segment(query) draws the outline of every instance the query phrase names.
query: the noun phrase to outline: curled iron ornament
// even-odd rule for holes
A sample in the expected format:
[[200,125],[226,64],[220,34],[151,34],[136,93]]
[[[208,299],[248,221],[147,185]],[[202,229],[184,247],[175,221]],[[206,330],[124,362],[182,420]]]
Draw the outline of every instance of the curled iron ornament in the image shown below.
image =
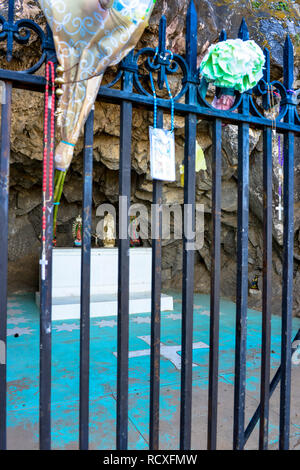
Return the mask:
[[[134,63],[136,66],[136,70],[134,73],[134,84],[137,91],[141,94],[146,96],[153,97],[152,93],[148,92],[141,83],[140,79],[141,75],[139,72],[138,62],[141,57],[145,56],[144,64],[149,73],[157,73],[158,77],[157,84],[161,91],[166,84],[166,76],[178,73],[180,69],[182,73],[182,86],[178,93],[173,97],[174,101],[177,101],[186,93],[188,86],[186,81],[188,76],[188,67],[184,59],[179,54],[173,54],[170,50],[161,51],[157,48],[143,48],[134,55]],[[149,79],[150,81],[150,74]]]
[[[197,89],[197,98],[195,104],[208,109],[216,110],[206,99],[206,92],[208,85],[203,79],[200,83],[200,70],[191,70],[188,58],[172,52],[166,48],[166,17],[162,16],[159,27],[159,43],[157,48],[146,47],[135,53],[131,51],[121,63],[115,77],[105,88],[112,88],[118,83],[126,71],[132,73],[134,88],[137,93],[152,98],[152,92],[147,89],[140,79],[145,78],[150,82],[150,74],[157,74],[157,86],[161,91],[166,85],[167,77],[179,73],[183,76],[180,89],[173,99],[178,102],[189,90],[191,85]],[[289,112],[289,120],[300,126],[300,119],[297,108],[297,104],[300,93],[291,90],[293,82],[293,46],[288,35],[284,47],[284,83],[277,81],[270,82],[270,52],[265,48],[266,64],[263,78],[254,89],[247,92],[249,100],[249,114],[254,117],[267,119],[258,108],[252,93],[263,98],[263,106],[267,111],[270,107],[269,90],[274,88],[279,94],[281,99],[279,112],[276,118],[277,122],[284,120]],[[42,53],[36,64],[23,72],[31,75],[38,70],[47,59],[56,62],[56,55],[51,31],[48,25],[45,32],[37,23],[29,19],[22,19],[14,21],[15,0],[8,0],[8,20],[0,15],[0,42],[7,41],[7,60],[11,61],[13,54],[13,47],[14,41],[22,45],[26,45],[32,37],[32,33],[36,34],[41,44]],[[228,117],[239,108],[243,101],[244,94],[235,91],[236,99],[231,109],[226,111]],[[242,40],[247,40],[249,36],[247,25],[243,19],[238,35]],[[226,31],[222,30],[219,40],[223,41],[227,39]],[[144,67],[149,74],[144,76],[140,68]],[[226,94],[226,89],[217,89],[216,92]],[[197,56],[196,41],[194,45],[193,54]],[[190,15],[194,14],[191,8]]]
[[148,78],[150,83],[150,74],[157,73],[158,76],[157,81],[158,87],[161,91],[166,86],[167,88],[167,75],[172,75],[181,70],[183,78],[182,79],[182,86],[178,93],[173,98],[174,101],[178,101],[187,91],[187,80],[189,71],[186,61],[179,55],[174,53],[166,48],[166,28],[167,24],[166,17],[163,15],[160,21],[159,28],[159,43],[157,49],[146,47],[137,52],[133,57],[133,65],[135,66],[134,77],[134,87],[140,94],[151,97],[154,96],[145,89],[140,80],[141,74],[139,74],[139,67],[138,62],[141,57],[145,56],[144,64],[149,74]]
[[[203,107],[214,110],[216,109],[213,105],[206,100],[206,94],[209,84],[203,77],[197,89],[197,95],[199,104]],[[239,107],[241,105],[243,94],[240,93],[236,91],[234,95],[236,98],[234,103],[232,107],[228,110],[225,111],[228,113],[232,113],[236,111]],[[226,94],[226,88],[219,88],[219,93]],[[200,70],[199,73],[200,75]]]
[[122,78],[124,70],[122,68],[122,61],[116,75],[114,79],[110,82],[102,86],[105,88],[111,88],[118,83],[121,78]]
[[[280,95],[280,109],[278,114],[276,117],[276,122],[282,121],[286,115],[290,106],[295,106],[295,120],[300,119],[297,110],[297,100],[298,93],[291,90],[287,90],[285,86],[280,82],[276,80],[271,82],[267,82],[262,78],[254,90],[256,96],[260,96],[263,98],[269,95],[275,91]],[[258,110],[252,95],[250,98],[250,111],[253,116],[263,118],[267,118]],[[269,109],[270,105],[266,108]]]
[[297,108],[297,106],[300,102],[300,89],[296,91],[296,96],[297,104],[295,108],[295,123],[299,125],[300,125],[300,118]]
[[9,63],[13,57],[13,49],[14,41],[21,45],[27,45],[34,32],[40,41],[42,52],[41,56],[37,62],[31,68],[22,71],[25,73],[31,74],[37,71],[43,64],[46,60],[47,56],[47,51],[54,49],[51,31],[47,25],[47,35],[37,23],[29,19],[21,19],[15,22],[14,19],[14,0],[9,0],[8,13],[8,17],[7,21],[3,16],[0,16],[0,42],[7,41],[7,48],[6,59]]

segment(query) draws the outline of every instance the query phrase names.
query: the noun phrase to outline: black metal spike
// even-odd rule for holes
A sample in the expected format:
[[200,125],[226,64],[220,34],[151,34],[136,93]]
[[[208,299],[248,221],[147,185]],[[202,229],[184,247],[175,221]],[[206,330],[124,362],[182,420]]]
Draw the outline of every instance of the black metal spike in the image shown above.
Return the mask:
[[[159,58],[157,58],[158,62],[162,65],[161,66],[158,73],[158,85],[160,90],[162,90],[164,86],[166,77],[166,67],[165,69],[166,61],[166,33],[167,21],[165,16],[163,15],[161,18],[159,26],[159,47],[158,45],[159,53]],[[162,62],[161,63],[161,58],[163,58]]]
[[187,28],[186,37],[186,60],[188,64],[191,74],[194,75],[197,73],[197,13],[194,2],[195,1],[191,0],[189,6],[187,13],[187,25],[186,30]]
[[[265,64],[263,72],[264,76],[263,77],[264,79],[267,84],[270,84],[270,53],[268,49],[266,47],[264,50],[265,62]],[[270,107],[270,94],[269,92],[264,95],[263,96],[263,105],[264,109],[268,110]]]
[[284,46],[283,62],[284,74],[284,85],[286,89],[291,90],[293,86],[294,78],[294,50],[292,42],[289,35],[287,35]]
[[243,39],[241,40],[245,41],[249,40],[249,31],[246,23],[245,18],[243,18],[241,24],[238,35],[238,38]]
[[9,23],[13,23],[14,21],[14,11],[15,7],[14,2],[15,4],[14,0],[10,0],[9,2],[8,15],[8,21]]
[[[6,58],[7,62],[11,62],[13,55],[13,32],[11,28],[7,31],[7,49]],[[12,27],[14,23],[14,8],[15,8],[14,4],[14,0],[10,0],[9,2],[8,15],[8,19],[7,23]]]
[[264,48],[265,64],[263,72],[264,76],[264,80],[268,83],[270,82],[270,53],[268,49],[266,48]]
[[159,52],[164,54],[166,49],[166,31],[167,21],[165,16],[163,15],[161,18],[159,25]]
[[222,42],[227,40],[227,32],[223,29],[220,34],[219,37],[219,42]]

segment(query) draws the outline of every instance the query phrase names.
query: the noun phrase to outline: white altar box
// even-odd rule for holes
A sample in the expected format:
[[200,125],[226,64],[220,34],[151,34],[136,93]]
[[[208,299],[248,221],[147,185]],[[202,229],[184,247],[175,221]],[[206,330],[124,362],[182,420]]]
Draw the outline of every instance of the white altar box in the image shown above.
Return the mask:
[[[52,297],[52,320],[58,320],[79,319],[80,315],[81,259],[81,248],[53,248],[53,274]],[[117,315],[118,270],[118,248],[112,248],[91,249],[91,284],[90,317],[101,317]],[[130,314],[151,312],[152,253],[152,248],[130,248],[129,252],[130,274]],[[172,296],[161,295],[161,311],[173,310],[173,300]],[[37,292],[36,301],[39,306],[40,296]]]

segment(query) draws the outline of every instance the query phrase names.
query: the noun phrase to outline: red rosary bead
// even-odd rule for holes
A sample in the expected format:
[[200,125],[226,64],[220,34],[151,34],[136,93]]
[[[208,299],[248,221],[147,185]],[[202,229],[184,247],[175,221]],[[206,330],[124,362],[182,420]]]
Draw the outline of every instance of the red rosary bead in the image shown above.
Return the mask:
[[[43,185],[42,185],[44,196],[42,223],[43,235],[42,239],[44,244],[46,240],[45,233],[47,227],[46,214],[46,199],[47,195],[50,200],[52,200],[53,192],[53,174],[54,152],[55,126],[55,84],[54,86],[55,78],[55,71],[53,62],[47,62],[45,69],[45,76],[46,80],[45,95],[44,124],[44,141],[43,164]],[[51,97],[50,120],[49,124],[49,104],[50,106],[49,97],[50,77],[51,75]],[[48,152],[49,154],[49,162],[48,159]],[[51,146],[48,146],[49,142]],[[48,138],[49,135],[50,141]]]

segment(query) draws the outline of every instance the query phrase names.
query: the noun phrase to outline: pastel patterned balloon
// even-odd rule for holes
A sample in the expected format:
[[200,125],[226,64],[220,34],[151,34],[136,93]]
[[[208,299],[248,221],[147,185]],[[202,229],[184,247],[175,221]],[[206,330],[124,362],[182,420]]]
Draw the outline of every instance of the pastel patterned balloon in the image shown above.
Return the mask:
[[135,46],[147,25],[155,3],[153,0],[39,0],[41,7],[52,30],[59,63],[65,69],[64,76],[63,94],[60,100],[61,119],[59,124],[61,129],[61,141],[56,150],[55,160],[57,169],[64,171],[68,169],[72,159],[75,145],[77,141],[95,101],[106,67],[119,63]]

